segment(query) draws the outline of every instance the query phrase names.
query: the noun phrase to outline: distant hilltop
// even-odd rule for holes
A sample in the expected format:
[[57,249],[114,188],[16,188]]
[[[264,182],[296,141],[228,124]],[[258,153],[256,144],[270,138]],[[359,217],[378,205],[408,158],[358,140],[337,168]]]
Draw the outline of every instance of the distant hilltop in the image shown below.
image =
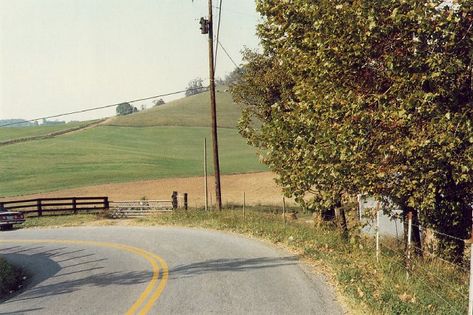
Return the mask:
[[42,125],[40,126],[48,125],[52,125],[65,124],[65,121],[50,121],[46,119],[42,119],[42,120],[40,124],[37,120],[33,122],[22,119],[0,119],[0,127],[24,127],[37,126]]

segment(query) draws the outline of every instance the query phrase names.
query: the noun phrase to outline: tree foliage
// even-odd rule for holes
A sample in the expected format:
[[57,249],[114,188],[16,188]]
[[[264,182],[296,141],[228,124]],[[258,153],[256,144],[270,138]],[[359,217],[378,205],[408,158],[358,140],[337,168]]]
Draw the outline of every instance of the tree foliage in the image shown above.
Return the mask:
[[207,90],[205,86],[204,88],[203,81],[201,78],[195,78],[188,83],[185,94],[186,97],[199,94],[206,91]]
[[138,109],[130,104],[130,103],[125,102],[120,104],[116,107],[116,111],[117,115],[127,115],[138,111]]
[[154,106],[157,107],[155,106],[160,106],[165,104],[165,101],[161,98],[158,99],[153,101]]
[[[466,239],[471,221],[471,205],[473,201],[473,112],[472,90],[473,0],[461,0],[452,5],[440,0],[421,1],[407,0],[359,1],[319,0],[316,5],[302,0],[287,1],[257,0],[257,9],[264,18],[258,29],[263,49],[262,53],[246,51],[242,77],[232,90],[235,100],[246,106],[240,124],[240,131],[251,144],[261,149],[262,158],[279,176],[279,181],[287,195],[291,195],[311,209],[324,209],[333,207],[360,192],[386,197],[406,211],[416,210],[423,222],[445,233]],[[462,243],[443,242],[458,256],[463,252]]]

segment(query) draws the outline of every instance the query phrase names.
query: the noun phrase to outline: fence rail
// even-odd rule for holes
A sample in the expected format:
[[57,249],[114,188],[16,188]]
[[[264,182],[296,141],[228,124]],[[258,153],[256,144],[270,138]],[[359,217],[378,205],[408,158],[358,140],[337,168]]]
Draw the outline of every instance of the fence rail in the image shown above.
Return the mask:
[[61,213],[69,213],[88,212],[104,210],[109,208],[109,202],[108,197],[104,197],[73,197],[51,198],[44,198],[20,200],[8,201],[0,201],[0,210],[15,211],[19,211],[28,215],[37,213],[37,216],[41,216],[46,213],[52,213],[56,214]]

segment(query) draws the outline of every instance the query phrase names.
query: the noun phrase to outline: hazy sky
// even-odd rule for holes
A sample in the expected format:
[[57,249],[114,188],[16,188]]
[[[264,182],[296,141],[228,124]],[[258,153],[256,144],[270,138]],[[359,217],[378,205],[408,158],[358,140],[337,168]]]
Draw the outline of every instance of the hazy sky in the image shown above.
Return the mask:
[[[199,76],[208,81],[208,46],[207,35],[200,35],[199,18],[207,15],[207,0],[0,0],[0,119],[11,118],[33,118],[125,101],[184,89],[189,80]],[[241,60],[240,52],[243,47],[258,48],[258,40],[255,34],[255,26],[258,20],[254,0],[223,0],[222,9],[221,42],[238,64]],[[222,77],[235,68],[220,48],[218,55],[216,75]],[[85,115],[63,118],[69,120],[108,116],[114,113],[114,108]],[[219,0],[214,0],[214,6],[218,5]],[[218,10],[214,8],[215,19]]]

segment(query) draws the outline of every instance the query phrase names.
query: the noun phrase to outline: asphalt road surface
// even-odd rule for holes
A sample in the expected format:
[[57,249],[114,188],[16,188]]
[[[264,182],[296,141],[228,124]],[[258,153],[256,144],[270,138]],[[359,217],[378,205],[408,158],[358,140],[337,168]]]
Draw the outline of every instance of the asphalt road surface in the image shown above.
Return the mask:
[[24,229],[0,232],[0,254],[8,260],[29,270],[32,276],[26,288],[18,294],[0,303],[0,314],[216,314],[343,314],[342,310],[330,288],[321,277],[309,274],[294,256],[260,241],[249,239],[233,234],[195,229],[167,227],[82,227],[76,228],[41,229]]

